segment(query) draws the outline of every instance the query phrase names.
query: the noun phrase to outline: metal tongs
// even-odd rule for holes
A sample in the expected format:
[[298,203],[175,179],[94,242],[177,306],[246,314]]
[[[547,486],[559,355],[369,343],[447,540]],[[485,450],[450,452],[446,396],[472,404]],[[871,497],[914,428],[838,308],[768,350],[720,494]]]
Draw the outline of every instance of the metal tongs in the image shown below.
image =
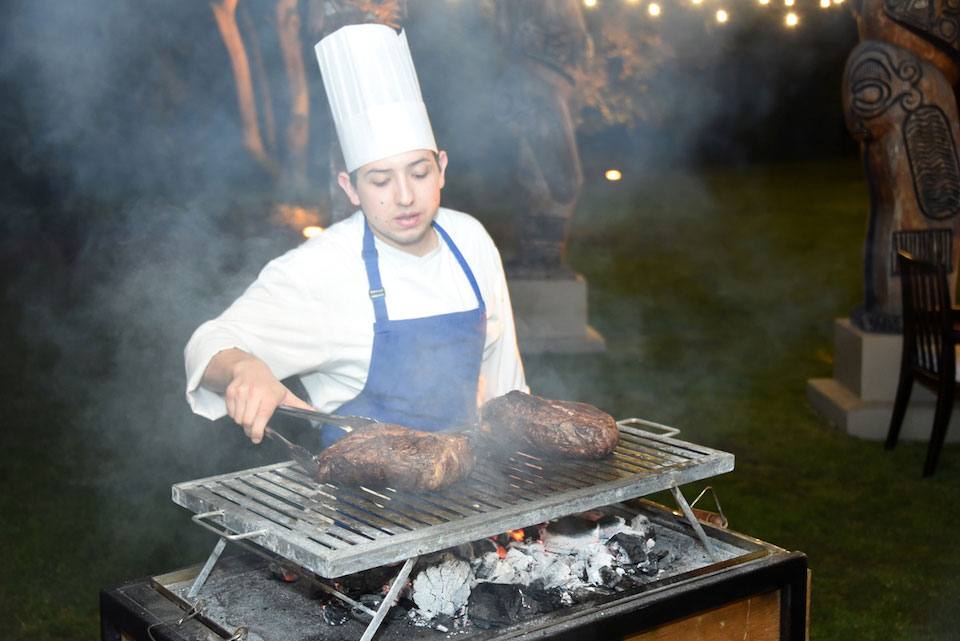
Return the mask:
[[276,407],[276,412],[293,417],[326,423],[337,426],[347,432],[351,432],[356,428],[366,427],[379,424],[376,419],[358,416],[344,416],[322,412],[315,410],[309,410],[283,405]]
[[[370,426],[379,423],[374,419],[355,416],[343,416],[282,405],[276,408],[276,412],[293,417],[314,421],[318,421],[336,426],[349,433],[355,428]],[[266,436],[279,441],[287,447],[293,460],[301,466],[311,476],[316,477],[319,473],[319,467],[315,455],[304,447],[293,442],[271,428],[267,426],[265,431]]]
[[294,443],[268,426],[265,429],[265,433],[269,438],[277,440],[284,444],[288,449],[293,460],[298,464],[311,476],[315,478],[319,475],[319,466],[315,456],[311,452],[301,445]]

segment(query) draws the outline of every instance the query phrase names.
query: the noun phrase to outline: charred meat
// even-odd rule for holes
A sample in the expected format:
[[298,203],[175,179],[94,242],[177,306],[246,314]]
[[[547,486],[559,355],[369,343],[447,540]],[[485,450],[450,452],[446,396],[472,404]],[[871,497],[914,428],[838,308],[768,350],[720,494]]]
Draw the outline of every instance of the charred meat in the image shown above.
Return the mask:
[[550,400],[516,391],[511,391],[505,395],[492,399],[481,407],[481,430],[495,440],[518,449],[529,448],[541,454],[557,458],[596,459],[603,458],[612,452],[618,443],[619,433],[614,417],[591,405],[577,402]]
[[432,491],[452,484],[468,476],[475,466],[475,457],[468,437],[461,435],[423,432],[385,423],[355,431],[335,443],[316,456],[319,467],[318,481],[357,486],[387,487],[413,491]]

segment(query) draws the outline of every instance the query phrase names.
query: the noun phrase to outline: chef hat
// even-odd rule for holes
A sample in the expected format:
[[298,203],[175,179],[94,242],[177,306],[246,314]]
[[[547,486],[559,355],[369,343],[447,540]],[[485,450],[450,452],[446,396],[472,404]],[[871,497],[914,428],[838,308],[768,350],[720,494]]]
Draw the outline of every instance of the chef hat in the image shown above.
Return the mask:
[[378,24],[347,25],[324,38],[314,46],[332,114],[348,171],[352,172],[362,165],[408,151],[419,149],[438,151],[420,90],[405,34],[398,34],[389,26]]

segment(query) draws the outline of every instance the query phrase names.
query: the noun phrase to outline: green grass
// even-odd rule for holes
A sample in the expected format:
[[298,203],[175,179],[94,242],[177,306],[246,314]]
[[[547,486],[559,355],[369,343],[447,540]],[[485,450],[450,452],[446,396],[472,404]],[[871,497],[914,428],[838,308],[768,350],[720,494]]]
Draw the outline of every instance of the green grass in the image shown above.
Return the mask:
[[[808,554],[813,571],[812,638],[821,641],[861,639],[943,640],[956,638],[960,629],[960,555],[953,546],[960,522],[953,507],[960,499],[960,447],[948,444],[935,477],[920,480],[925,444],[903,443],[892,453],[831,428],[812,412],[805,398],[806,379],[831,375],[833,318],[846,315],[860,301],[860,257],[866,210],[866,188],[856,161],[715,170],[692,176],[666,171],[614,184],[588,184],[577,215],[569,262],[589,280],[591,323],[607,338],[608,352],[597,355],[527,357],[527,376],[537,394],[592,402],[620,417],[638,416],[680,427],[684,438],[735,453],[736,471],[711,481],[735,530]],[[82,318],[68,306],[61,315],[81,338],[71,343],[52,336],[34,336],[32,314],[6,305],[0,323],[7,340],[0,375],[6,419],[0,434],[0,547],[0,619],[9,624],[4,638],[49,640],[97,638],[97,590],[103,586],[201,561],[214,541],[168,499],[171,483],[283,459],[282,450],[248,446],[234,430],[193,417],[182,402],[180,349],[191,326],[116,325]],[[120,344],[141,351],[152,367],[118,357]],[[691,498],[703,484],[684,489]]]
[[947,445],[934,478],[919,478],[926,444],[901,443],[894,452],[885,452],[879,443],[858,440],[828,426],[810,408],[805,397],[806,379],[831,375],[833,318],[847,315],[860,300],[861,250],[866,208],[865,185],[857,163],[770,166],[711,172],[697,179],[666,173],[631,184],[597,185],[585,196],[571,250],[571,261],[589,280],[592,324],[606,337],[609,349],[603,356],[552,356],[526,359],[531,385],[542,394],[591,401],[619,416],[640,416],[682,428],[682,437],[735,453],[736,471],[712,481],[734,529],[808,554],[813,576],[811,638],[819,640],[882,639],[953,639],[960,633],[960,555],[953,546],[960,520],[952,508],[960,498],[960,447]]

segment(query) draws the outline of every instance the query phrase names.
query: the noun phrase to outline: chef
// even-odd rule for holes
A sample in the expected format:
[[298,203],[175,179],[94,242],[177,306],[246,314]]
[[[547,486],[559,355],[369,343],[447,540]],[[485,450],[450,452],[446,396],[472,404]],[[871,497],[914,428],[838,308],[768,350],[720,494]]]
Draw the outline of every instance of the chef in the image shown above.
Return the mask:
[[[435,143],[406,38],[385,25],[348,25],[321,40],[315,48],[347,171],[338,175],[338,184],[358,211],[265,266],[256,281],[224,313],[198,327],[185,349],[188,401],[195,412],[213,420],[228,414],[258,444],[275,409],[281,404],[368,417],[430,431],[474,420],[479,403],[513,390],[528,391],[517,345],[513,315],[500,255],[483,226],[470,215],[439,206],[449,157]],[[309,397],[300,399],[280,381],[298,374]],[[324,447],[343,435],[343,431],[326,425],[321,438]]]

